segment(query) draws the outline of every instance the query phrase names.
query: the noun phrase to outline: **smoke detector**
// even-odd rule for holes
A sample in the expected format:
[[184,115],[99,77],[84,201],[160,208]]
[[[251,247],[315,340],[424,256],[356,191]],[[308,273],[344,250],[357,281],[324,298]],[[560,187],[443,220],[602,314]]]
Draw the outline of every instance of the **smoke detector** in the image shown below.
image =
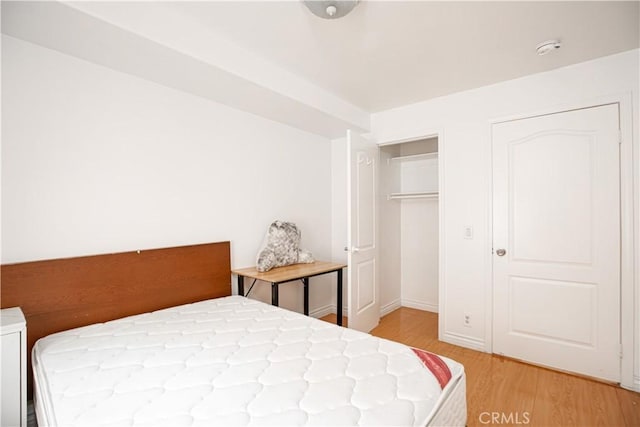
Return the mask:
[[545,55],[561,47],[561,42],[558,40],[549,40],[544,42],[537,45],[536,49],[537,55],[541,56]]

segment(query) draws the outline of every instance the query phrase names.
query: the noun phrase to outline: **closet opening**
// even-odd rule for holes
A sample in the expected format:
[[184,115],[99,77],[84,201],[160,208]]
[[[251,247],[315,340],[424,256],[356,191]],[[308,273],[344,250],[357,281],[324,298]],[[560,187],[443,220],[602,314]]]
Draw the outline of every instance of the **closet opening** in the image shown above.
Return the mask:
[[439,261],[439,211],[438,136],[433,136],[405,142],[380,145],[379,206],[379,283],[381,307],[381,314],[384,315],[400,306],[438,313]]

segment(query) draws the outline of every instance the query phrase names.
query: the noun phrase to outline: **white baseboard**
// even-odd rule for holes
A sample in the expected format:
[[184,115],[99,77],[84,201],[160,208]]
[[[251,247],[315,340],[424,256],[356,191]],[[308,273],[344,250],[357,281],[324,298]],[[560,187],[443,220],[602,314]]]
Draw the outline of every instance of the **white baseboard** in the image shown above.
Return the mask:
[[[322,307],[309,312],[311,317],[319,318],[329,314],[335,314],[337,311],[337,305],[330,304]],[[402,306],[400,300],[395,300],[380,307],[380,317],[390,313],[398,308]],[[343,310],[343,316],[348,316],[348,308],[344,307]]]
[[[337,314],[337,306],[333,304],[331,304],[312,310],[310,310],[309,315],[310,317],[319,318],[323,317],[329,314]],[[343,308],[343,316],[347,316],[348,312],[347,308]]]
[[336,306],[331,304],[312,310],[310,310],[309,315],[310,317],[319,318],[326,316],[326,315],[336,313]]
[[443,336],[439,338],[441,341],[482,352],[486,352],[485,349],[485,341],[476,338],[454,333],[449,332],[445,332]]
[[392,301],[391,302],[380,307],[380,317],[382,317],[388,314],[401,307],[402,305],[399,299]]
[[640,377],[635,375],[634,375],[631,383],[630,384],[626,384],[623,382],[620,383],[620,387],[621,387],[627,390],[638,392],[640,392]]
[[401,301],[401,306],[411,308],[437,313],[438,313],[438,305],[436,304],[426,303],[422,301],[402,298]]
[[[406,307],[438,313],[438,309],[437,305],[428,304],[414,300],[396,299],[380,307],[380,318],[392,312],[401,307]],[[309,315],[312,317],[319,318],[331,314],[335,314],[337,311],[337,306],[333,304],[330,304],[311,311]],[[343,316],[348,316],[348,308],[343,306]]]

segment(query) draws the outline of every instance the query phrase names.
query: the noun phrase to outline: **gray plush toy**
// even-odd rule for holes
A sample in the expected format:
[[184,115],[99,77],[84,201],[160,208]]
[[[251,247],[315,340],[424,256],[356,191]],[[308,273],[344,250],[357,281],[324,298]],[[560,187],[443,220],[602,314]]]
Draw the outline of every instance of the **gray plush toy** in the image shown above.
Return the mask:
[[310,263],[314,262],[313,256],[310,252],[299,249],[299,245],[301,238],[301,232],[294,223],[279,221],[275,221],[269,227],[266,238],[266,243],[263,248],[259,253],[257,259],[257,270],[261,272],[265,272],[274,268],[299,263]]

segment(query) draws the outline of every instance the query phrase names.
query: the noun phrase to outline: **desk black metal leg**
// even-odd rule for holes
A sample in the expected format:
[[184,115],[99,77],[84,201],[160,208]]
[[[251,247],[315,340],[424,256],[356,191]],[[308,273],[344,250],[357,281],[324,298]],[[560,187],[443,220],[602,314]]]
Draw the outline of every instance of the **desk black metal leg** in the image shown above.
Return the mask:
[[340,270],[337,270],[337,325],[342,326],[343,324],[343,306],[342,308],[343,303],[342,299],[343,289],[342,291],[343,285],[343,275],[342,277],[343,272],[341,268]]
[[238,275],[238,295],[243,296],[244,296],[244,276],[240,275]]
[[309,279],[310,278],[306,277],[302,279],[304,287],[304,313],[307,317],[309,314]]
[[277,306],[279,305],[279,299],[278,290],[279,284],[277,283],[272,283],[272,305]]

